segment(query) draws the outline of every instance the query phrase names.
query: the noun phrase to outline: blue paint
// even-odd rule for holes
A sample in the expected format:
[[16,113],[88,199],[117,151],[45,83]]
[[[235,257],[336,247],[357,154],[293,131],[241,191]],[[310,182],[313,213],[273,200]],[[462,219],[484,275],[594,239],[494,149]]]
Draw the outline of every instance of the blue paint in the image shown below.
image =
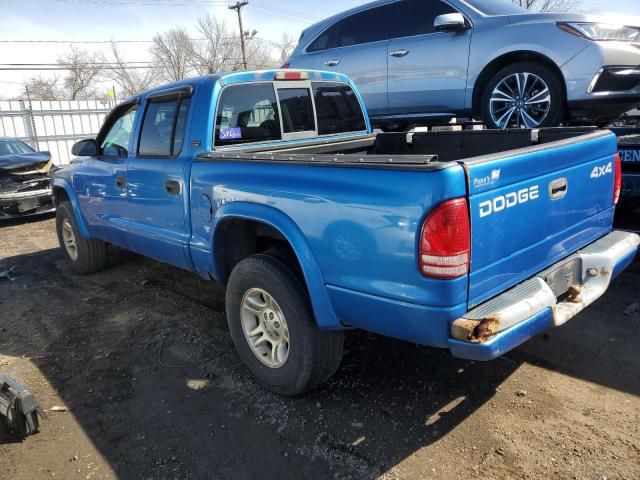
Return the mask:
[[[326,330],[356,327],[416,343],[446,348],[465,358],[492,358],[517,345],[548,326],[548,316],[541,314],[479,346],[450,340],[450,323],[464,315],[471,304],[494,296],[611,231],[613,176],[590,179],[591,169],[612,160],[616,145],[613,135],[543,149],[516,151],[509,155],[478,162],[446,162],[438,169],[339,168],[334,165],[258,162],[239,153],[236,160],[209,159],[198,155],[215,149],[214,141],[217,101],[224,86],[235,83],[273,81],[276,71],[228,73],[186,80],[169,87],[190,87],[191,99],[181,152],[172,157],[136,155],[140,128],[149,95],[167,90],[167,86],[141,94],[126,157],[84,157],[55,173],[54,185],[68,192],[82,235],[97,238],[224,283],[230,274],[224,256],[233,246],[224,244],[223,228],[232,220],[259,222],[277,231],[289,243],[299,262],[317,324]],[[420,233],[426,217],[440,202],[468,197],[472,226],[472,274],[451,280],[428,279],[419,272],[417,255]],[[535,184],[539,184],[539,198],[480,216],[483,203]],[[568,178],[569,190],[561,206],[548,198],[547,183],[559,177]],[[323,136],[325,142],[362,138],[372,133],[366,116],[367,131]],[[309,80],[351,83],[344,75],[311,71]],[[264,148],[305,144],[309,138],[250,145]],[[616,268],[616,274],[632,260],[625,257]],[[242,152],[243,145],[224,148],[226,152]],[[239,129],[227,129],[224,135],[236,136]],[[118,181],[126,177],[125,187]]]

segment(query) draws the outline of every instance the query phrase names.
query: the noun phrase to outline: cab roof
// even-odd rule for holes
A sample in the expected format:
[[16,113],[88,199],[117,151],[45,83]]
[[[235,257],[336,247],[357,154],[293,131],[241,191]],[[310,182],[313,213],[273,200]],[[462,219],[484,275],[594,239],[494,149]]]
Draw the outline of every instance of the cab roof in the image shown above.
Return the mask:
[[165,84],[142,92],[127,99],[125,103],[134,100],[138,100],[154,94],[183,87],[203,85],[211,83],[219,82],[223,85],[227,85],[241,83],[275,81],[275,75],[279,72],[307,72],[310,81],[334,81],[344,83],[351,84],[349,77],[341,73],[315,70],[299,69],[272,69],[268,70],[233,72],[225,72],[190,78]]

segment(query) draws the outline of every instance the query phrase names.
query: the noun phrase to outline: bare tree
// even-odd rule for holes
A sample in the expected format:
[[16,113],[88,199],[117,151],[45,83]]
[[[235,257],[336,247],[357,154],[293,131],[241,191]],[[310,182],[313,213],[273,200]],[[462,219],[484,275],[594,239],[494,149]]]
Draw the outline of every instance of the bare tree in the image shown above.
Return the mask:
[[581,0],[511,0],[513,4],[515,4],[527,9],[539,12],[565,12],[570,10],[581,4]]
[[226,70],[233,70],[240,53],[240,49],[237,38],[233,38],[223,22],[219,22],[213,17],[209,15],[205,17],[199,18],[197,22],[197,30],[201,37],[191,41],[192,47],[190,63],[194,70],[200,75],[210,74]]
[[35,76],[28,79],[25,84],[29,94],[30,99],[35,100],[45,100],[43,101],[59,100],[63,98],[63,95],[59,86],[59,77],[45,78],[41,76]]
[[68,52],[58,57],[57,63],[68,68],[68,72],[63,81],[66,92],[66,96],[71,100],[84,99],[95,96],[95,89],[94,85],[97,78],[101,71],[100,61],[99,57],[93,56],[87,52],[71,45]]
[[[273,56],[273,46],[262,40],[255,38],[251,38],[245,43],[247,60],[247,68],[250,70],[256,70],[276,67],[280,65],[277,58]],[[242,62],[240,58],[237,70],[242,67]]]
[[277,48],[279,57],[278,60],[279,64],[284,64],[291,54],[296,45],[295,39],[286,32],[282,35],[280,43]]
[[163,33],[154,36],[150,52],[157,65],[160,75],[164,80],[171,81],[177,81],[185,78],[189,75],[190,59],[191,55],[194,49],[190,38],[185,30],[181,26]]
[[111,68],[104,70],[104,76],[116,83],[126,96],[133,95],[149,88],[154,84],[154,69],[143,68],[134,68],[130,67],[121,52],[116,42],[112,40],[110,48],[110,54],[107,58]]

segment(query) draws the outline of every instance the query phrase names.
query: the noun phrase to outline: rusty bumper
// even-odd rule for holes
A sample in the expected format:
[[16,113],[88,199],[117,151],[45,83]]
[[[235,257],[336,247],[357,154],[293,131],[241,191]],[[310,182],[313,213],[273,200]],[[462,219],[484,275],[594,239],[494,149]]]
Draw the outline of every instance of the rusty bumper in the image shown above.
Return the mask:
[[[508,351],[550,327],[564,324],[604,294],[612,280],[633,261],[640,245],[640,236],[630,232],[614,231],[562,261],[515,287],[480,305],[452,323],[449,345],[454,356],[478,360],[490,360]],[[571,278],[571,284],[565,286],[559,285],[559,278]]]

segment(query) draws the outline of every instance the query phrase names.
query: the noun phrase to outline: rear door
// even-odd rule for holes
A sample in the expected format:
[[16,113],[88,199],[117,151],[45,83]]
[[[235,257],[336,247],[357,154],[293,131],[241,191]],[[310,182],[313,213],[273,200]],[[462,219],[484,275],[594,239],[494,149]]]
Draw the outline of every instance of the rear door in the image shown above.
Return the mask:
[[147,98],[143,107],[143,115],[136,142],[136,153],[129,158],[127,169],[127,187],[128,199],[126,212],[129,248],[161,261],[181,267],[188,267],[189,263],[186,246],[189,231],[187,179],[190,147],[187,141],[188,122],[191,100],[191,87],[162,92]]
[[455,112],[464,108],[471,29],[458,32],[435,31],[434,20],[439,15],[458,12],[453,8],[441,0],[406,0],[395,4],[395,11],[391,18],[391,39],[388,46],[388,93],[390,114]]
[[610,231],[614,212],[613,199],[616,141],[614,136],[607,132],[595,132],[581,137],[490,156],[480,157],[463,162],[467,173],[472,237],[469,302],[473,306],[535,274]]
[[358,12],[339,21],[320,34],[307,48],[305,54],[296,58],[292,65],[296,68],[311,68],[339,72],[348,75],[357,86],[371,115],[385,114],[388,110],[387,89],[387,50],[389,17],[392,6],[386,5]]

